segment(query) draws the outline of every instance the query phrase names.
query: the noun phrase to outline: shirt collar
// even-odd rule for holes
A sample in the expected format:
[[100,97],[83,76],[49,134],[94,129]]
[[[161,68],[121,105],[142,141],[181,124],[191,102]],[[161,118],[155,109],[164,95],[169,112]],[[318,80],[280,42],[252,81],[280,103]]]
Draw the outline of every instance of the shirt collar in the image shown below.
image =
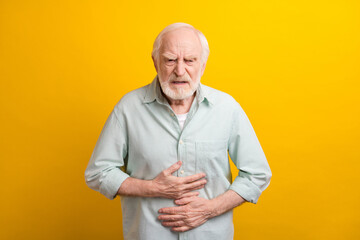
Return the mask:
[[[144,99],[143,103],[150,103],[155,101],[156,100],[162,103],[166,102],[166,98],[162,95],[160,86],[157,75],[155,77],[152,82],[152,83],[147,86],[147,90]],[[207,87],[203,85],[200,83],[198,88],[196,91],[196,100],[199,104],[204,101],[208,102],[210,106],[214,104],[214,103],[212,98],[208,91]]]

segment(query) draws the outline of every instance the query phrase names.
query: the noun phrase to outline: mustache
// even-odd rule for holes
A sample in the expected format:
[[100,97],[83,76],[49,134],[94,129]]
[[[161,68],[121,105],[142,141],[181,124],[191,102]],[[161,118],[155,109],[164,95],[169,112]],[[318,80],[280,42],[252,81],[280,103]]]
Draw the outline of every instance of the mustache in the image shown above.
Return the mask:
[[186,73],[185,75],[178,77],[174,74],[173,74],[170,76],[168,81],[171,82],[191,82],[191,80],[190,76]]

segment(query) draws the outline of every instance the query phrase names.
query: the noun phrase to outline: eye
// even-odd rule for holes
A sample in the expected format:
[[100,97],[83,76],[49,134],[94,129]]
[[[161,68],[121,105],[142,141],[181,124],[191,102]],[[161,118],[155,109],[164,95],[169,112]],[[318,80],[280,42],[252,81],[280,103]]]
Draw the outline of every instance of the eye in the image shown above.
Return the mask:
[[170,65],[168,66],[174,65],[177,60],[173,58],[165,58],[164,60],[166,61],[164,61],[166,65]]
[[184,59],[185,62],[189,64],[190,64],[196,61],[195,60],[195,59]]

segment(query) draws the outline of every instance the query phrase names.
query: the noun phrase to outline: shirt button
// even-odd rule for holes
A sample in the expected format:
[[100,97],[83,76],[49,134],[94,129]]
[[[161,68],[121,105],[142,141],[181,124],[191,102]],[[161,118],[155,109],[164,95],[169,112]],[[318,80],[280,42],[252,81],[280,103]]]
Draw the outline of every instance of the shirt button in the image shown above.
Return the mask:
[[182,170],[181,169],[180,174],[184,174],[184,170]]
[[183,144],[183,141],[181,140],[178,142],[181,144]]
[[171,113],[171,116],[174,117],[175,116],[174,113]]

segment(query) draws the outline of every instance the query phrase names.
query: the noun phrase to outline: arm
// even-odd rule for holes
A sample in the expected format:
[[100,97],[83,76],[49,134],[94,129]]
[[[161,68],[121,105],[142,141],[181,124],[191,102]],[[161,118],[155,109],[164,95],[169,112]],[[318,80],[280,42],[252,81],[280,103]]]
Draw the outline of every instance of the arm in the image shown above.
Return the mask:
[[86,182],[89,187],[101,193],[110,199],[114,199],[118,195],[145,197],[159,197],[176,199],[182,196],[194,196],[198,193],[191,193],[191,191],[202,188],[206,184],[205,173],[199,173],[191,176],[183,177],[176,177],[171,175],[180,168],[182,163],[180,161],[163,171],[152,180],[143,180],[130,177],[128,174],[121,170],[125,165],[124,160],[127,155],[127,133],[124,127],[122,127],[116,113],[112,112],[104,126],[96,145],[85,173]]
[[130,177],[125,180],[121,185],[117,193],[119,195],[129,196],[148,197],[161,197],[165,198],[176,199],[182,197],[187,197],[196,196],[199,194],[196,192],[191,192],[191,191],[203,188],[206,183],[205,177],[205,173],[200,173],[193,175],[185,177],[176,177],[171,175],[181,167],[182,162],[179,161],[167,169],[161,172],[155,179],[151,180],[142,180]]
[[253,129],[248,119],[239,105],[232,117],[232,127],[228,145],[228,149],[230,157],[239,170],[238,175],[227,191],[221,195],[213,199],[209,200],[195,196],[179,199],[174,202],[181,206],[166,208],[159,209],[159,218],[164,226],[172,227],[172,231],[186,231],[199,226],[211,218],[218,216],[230,210],[246,201],[256,203],[261,193],[269,184],[271,173],[269,166]]
[[158,219],[162,221],[162,225],[167,227],[171,227],[173,231],[180,232],[187,231],[199,226],[204,223],[208,220],[229,211],[245,202],[243,198],[235,192],[231,190],[229,190],[221,195],[213,199],[209,200],[195,196],[189,196],[176,200],[175,203],[181,206],[175,207],[163,208],[158,211],[163,215],[159,215]]

